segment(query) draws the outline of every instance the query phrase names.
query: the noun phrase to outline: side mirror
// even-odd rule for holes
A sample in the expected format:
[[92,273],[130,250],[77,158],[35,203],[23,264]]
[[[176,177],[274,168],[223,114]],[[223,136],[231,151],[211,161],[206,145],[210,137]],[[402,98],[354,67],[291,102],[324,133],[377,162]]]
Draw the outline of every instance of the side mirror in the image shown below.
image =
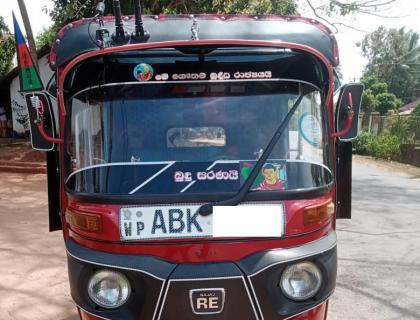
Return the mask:
[[26,94],[25,98],[29,116],[32,148],[41,151],[50,151],[54,149],[55,143],[63,143],[62,139],[55,138],[56,132],[53,110],[49,96],[44,92],[34,93]]
[[350,141],[356,138],[358,134],[358,121],[360,110],[362,96],[364,88],[364,85],[360,83],[351,83],[343,86],[341,89],[338,100],[336,109],[335,126],[336,132],[332,134],[332,138],[339,138],[343,141]]

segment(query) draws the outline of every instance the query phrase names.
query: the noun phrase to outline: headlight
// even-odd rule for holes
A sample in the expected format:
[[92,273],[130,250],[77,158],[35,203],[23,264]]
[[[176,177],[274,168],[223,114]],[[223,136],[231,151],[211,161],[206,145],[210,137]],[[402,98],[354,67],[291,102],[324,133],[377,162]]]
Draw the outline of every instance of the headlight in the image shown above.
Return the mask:
[[119,307],[125,303],[130,296],[131,288],[130,284],[128,280],[122,273],[114,271],[106,270],[102,270],[95,273],[90,279],[88,285],[88,294],[91,299],[98,305],[104,308],[110,309]]
[[280,282],[280,286],[283,292],[288,298],[299,301],[307,300],[315,295],[321,287],[322,277],[321,273],[319,269],[314,263],[310,262],[302,262],[287,267],[283,272],[281,278]]

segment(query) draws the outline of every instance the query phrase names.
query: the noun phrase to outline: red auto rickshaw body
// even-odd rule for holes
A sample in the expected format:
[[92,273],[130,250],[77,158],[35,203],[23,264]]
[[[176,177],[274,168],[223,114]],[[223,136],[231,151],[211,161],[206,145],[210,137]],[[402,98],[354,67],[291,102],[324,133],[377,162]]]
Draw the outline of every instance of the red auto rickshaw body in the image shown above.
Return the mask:
[[[334,69],[338,64],[337,44],[329,29],[316,21],[299,17],[200,15],[196,16],[144,16],[144,28],[151,34],[140,42],[129,35],[105,37],[113,32],[114,17],[103,17],[101,27],[97,20],[85,19],[66,26],[58,34],[51,53],[51,66],[57,71],[57,93],[59,120],[59,135],[64,142],[48,156],[50,214],[51,230],[62,228],[67,251],[71,293],[83,320],[108,319],[242,319],[268,320],[275,319],[316,320],[327,319],[328,300],[335,287],[337,260],[335,226],[337,210],[345,211],[343,186],[337,193],[337,184],[349,187],[348,161],[336,164],[336,151],[348,157],[332,135],[335,130],[334,92],[338,82]],[[264,205],[277,207],[282,226],[277,235],[213,236],[217,216],[215,208],[236,197],[264,153],[273,132],[284,120],[285,126],[275,139],[272,150],[240,200],[227,206],[257,206],[250,214],[256,226],[264,219]],[[134,30],[134,17],[123,18],[125,30]],[[213,214],[202,214],[201,209],[208,203],[213,204]],[[230,229],[241,228],[244,222],[237,219]],[[129,148],[131,143],[137,143],[141,155]],[[276,184],[271,184],[268,173],[275,173]],[[213,229],[206,230],[209,219],[213,219]],[[263,223],[263,231],[273,223]],[[305,289],[313,292],[305,296]]]

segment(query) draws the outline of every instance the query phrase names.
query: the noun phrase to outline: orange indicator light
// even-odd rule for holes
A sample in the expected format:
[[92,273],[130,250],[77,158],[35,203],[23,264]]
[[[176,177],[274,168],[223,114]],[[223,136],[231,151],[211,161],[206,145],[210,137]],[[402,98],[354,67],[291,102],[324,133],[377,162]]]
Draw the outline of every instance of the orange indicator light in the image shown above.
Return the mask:
[[102,231],[102,224],[101,217],[98,215],[89,213],[85,213],[77,212],[73,210],[66,210],[66,220],[69,225],[73,228],[85,231],[98,233]]
[[326,203],[319,205],[314,206],[305,208],[303,221],[305,226],[312,224],[320,224],[325,221],[329,219],[334,213],[335,206],[333,202],[331,200]]

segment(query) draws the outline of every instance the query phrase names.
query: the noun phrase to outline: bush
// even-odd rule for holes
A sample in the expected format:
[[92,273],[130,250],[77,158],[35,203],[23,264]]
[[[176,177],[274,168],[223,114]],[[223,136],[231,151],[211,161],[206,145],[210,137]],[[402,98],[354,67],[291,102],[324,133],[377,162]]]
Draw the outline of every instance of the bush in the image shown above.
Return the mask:
[[369,154],[375,157],[381,158],[389,160],[392,159],[397,160],[400,155],[400,144],[401,144],[400,140],[397,136],[390,134],[382,134],[374,137],[370,142],[368,146],[368,150]]
[[353,141],[353,150],[354,148],[356,154],[367,155],[369,155],[369,149],[368,147],[371,142],[371,141],[374,136],[369,132],[364,130],[359,133],[358,138]]
[[397,116],[392,118],[389,128],[389,134],[398,137],[399,141],[402,143],[412,143],[414,140],[414,127],[410,126],[410,119],[399,116]]
[[366,131],[362,131],[359,135],[357,139],[353,142],[353,146],[357,154],[366,155],[370,155],[374,157],[386,159],[390,160],[391,159],[395,160],[399,158],[400,154],[400,146],[401,142],[398,136],[389,134],[374,135]]

